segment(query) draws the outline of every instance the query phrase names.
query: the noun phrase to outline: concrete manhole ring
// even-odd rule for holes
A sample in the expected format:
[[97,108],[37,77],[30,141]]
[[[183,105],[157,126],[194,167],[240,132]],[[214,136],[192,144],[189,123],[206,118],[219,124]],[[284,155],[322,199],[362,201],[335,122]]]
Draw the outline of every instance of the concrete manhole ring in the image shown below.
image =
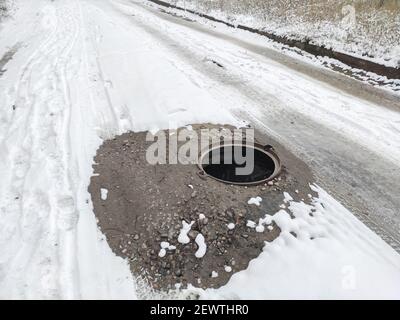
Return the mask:
[[239,185],[258,185],[272,180],[280,174],[281,170],[281,163],[279,157],[273,150],[272,146],[268,145],[264,146],[256,143],[252,144],[240,143],[231,143],[220,146],[212,147],[202,153],[200,157],[198,166],[202,171],[202,173],[218,181],[230,184]]

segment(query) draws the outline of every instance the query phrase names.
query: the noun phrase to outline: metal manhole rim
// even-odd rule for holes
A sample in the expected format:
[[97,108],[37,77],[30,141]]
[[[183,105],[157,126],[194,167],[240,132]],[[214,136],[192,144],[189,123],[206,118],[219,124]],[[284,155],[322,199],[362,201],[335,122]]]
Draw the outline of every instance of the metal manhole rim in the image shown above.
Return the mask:
[[[262,184],[272,180],[276,178],[282,171],[282,167],[280,159],[274,150],[272,146],[268,145],[262,145],[258,143],[248,144],[244,142],[242,143],[237,142],[233,143],[222,144],[218,146],[210,147],[201,151],[198,161],[197,165],[201,171],[202,174],[215,180],[223,183],[231,185],[250,186],[254,186]],[[274,163],[275,168],[273,172],[270,176],[265,179],[257,181],[251,182],[235,182],[223,180],[215,177],[207,173],[204,169],[202,165],[202,161],[204,157],[214,150],[219,149],[230,146],[235,147],[247,147],[255,149],[267,155]]]

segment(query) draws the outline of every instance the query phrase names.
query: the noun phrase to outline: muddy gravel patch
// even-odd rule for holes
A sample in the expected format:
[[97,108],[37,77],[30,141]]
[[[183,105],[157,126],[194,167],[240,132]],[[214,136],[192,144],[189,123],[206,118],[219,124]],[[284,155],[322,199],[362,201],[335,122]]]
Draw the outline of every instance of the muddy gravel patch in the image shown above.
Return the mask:
[[[279,228],[273,223],[266,225],[264,232],[258,232],[251,222],[257,222],[266,214],[273,214],[285,208],[283,191],[288,191],[295,199],[307,201],[310,191],[308,184],[311,178],[303,163],[286,152],[282,152],[289,167],[284,166],[281,174],[272,181],[256,186],[239,186],[222,183],[204,175],[197,165],[172,164],[152,165],[146,159],[146,153],[152,142],[146,141],[146,133],[136,133],[130,132],[104,142],[98,151],[95,159],[94,172],[89,189],[100,229],[104,233],[111,248],[119,256],[129,259],[131,269],[134,275],[144,278],[153,289],[160,290],[174,289],[177,284],[184,287],[189,284],[204,288],[216,288],[226,284],[234,272],[246,269],[250,261],[260,254],[266,242],[270,242],[277,238],[280,233]],[[216,126],[201,125],[190,127],[195,131]],[[170,137],[171,133],[167,132],[166,136]]]

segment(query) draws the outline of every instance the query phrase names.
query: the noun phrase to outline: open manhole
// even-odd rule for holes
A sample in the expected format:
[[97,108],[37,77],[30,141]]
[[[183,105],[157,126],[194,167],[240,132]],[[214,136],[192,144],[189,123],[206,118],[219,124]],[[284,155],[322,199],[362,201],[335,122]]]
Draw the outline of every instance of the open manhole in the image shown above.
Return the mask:
[[271,146],[262,146],[258,144],[249,145],[237,143],[227,144],[211,148],[202,154],[199,160],[199,166],[205,174],[219,181],[231,184],[242,185],[255,185],[264,183],[275,178],[281,172],[281,165],[278,157]]

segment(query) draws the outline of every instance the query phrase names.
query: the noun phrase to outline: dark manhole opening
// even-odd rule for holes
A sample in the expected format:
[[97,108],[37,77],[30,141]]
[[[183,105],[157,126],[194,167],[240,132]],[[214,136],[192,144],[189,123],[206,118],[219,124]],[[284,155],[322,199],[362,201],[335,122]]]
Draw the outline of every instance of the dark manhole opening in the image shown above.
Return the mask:
[[240,144],[227,144],[220,146],[211,148],[200,157],[199,165],[205,174],[219,181],[231,184],[242,185],[255,185],[264,183],[275,178],[281,172],[281,165],[278,157],[271,146],[250,145]]

